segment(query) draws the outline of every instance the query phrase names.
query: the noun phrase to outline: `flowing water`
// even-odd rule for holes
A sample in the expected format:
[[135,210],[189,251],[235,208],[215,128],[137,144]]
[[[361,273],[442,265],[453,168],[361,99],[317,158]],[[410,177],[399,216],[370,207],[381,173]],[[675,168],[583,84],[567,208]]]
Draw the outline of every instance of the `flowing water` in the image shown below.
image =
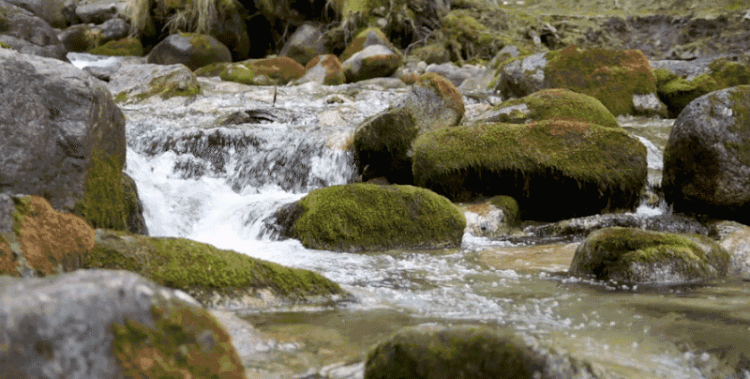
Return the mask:
[[[404,326],[433,322],[448,324],[477,323],[493,325],[537,338],[544,345],[591,361],[617,378],[750,378],[750,345],[750,285],[731,281],[696,286],[664,287],[621,286],[587,281],[565,275],[578,243],[516,245],[466,234],[461,248],[424,251],[390,251],[356,254],[305,249],[297,240],[278,241],[266,221],[278,207],[301,198],[312,189],[355,181],[356,177],[352,157],[342,149],[358,122],[396,102],[407,89],[388,80],[355,85],[280,87],[250,87],[203,80],[208,93],[195,98],[149,99],[139,104],[121,105],[127,117],[128,154],[126,171],[136,180],[145,209],[144,214],[151,236],[186,237],[289,266],[317,271],[344,286],[357,300],[332,307],[274,309],[264,312],[234,311],[261,331],[261,340],[236,340],[250,378],[362,378],[365,356],[373,346]],[[658,184],[661,170],[661,153],[673,121],[627,118],[619,121],[648,147],[649,181]],[[222,121],[236,111],[265,115],[250,123],[222,126]],[[641,206],[640,218],[665,211]],[[468,112],[476,112],[486,105],[470,103]]]

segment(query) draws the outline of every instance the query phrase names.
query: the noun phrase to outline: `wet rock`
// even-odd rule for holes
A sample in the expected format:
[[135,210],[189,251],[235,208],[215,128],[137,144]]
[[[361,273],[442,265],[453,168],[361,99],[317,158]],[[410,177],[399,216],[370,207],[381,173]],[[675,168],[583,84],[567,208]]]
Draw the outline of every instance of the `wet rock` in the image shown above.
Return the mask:
[[632,104],[633,102],[633,113],[634,115],[650,117],[656,116],[661,117],[667,117],[668,113],[666,105],[660,101],[660,99],[654,92],[649,94],[633,94]]
[[153,96],[159,96],[164,99],[176,96],[193,96],[200,93],[201,89],[196,76],[192,71],[182,64],[168,65],[142,64],[124,64],[111,76],[107,86],[114,95],[115,100],[121,103],[138,102]]
[[0,213],[4,214],[0,219],[5,225],[0,226],[0,275],[23,276],[44,276],[83,268],[84,257],[94,248],[94,231],[85,220],[72,214],[55,211],[46,200],[38,196],[8,195],[0,194]]
[[617,120],[601,102],[594,98],[565,89],[548,89],[539,91],[519,99],[515,99],[504,102],[480,117],[480,122],[530,123],[528,122],[553,119],[586,122],[594,123],[605,127],[620,128]]
[[96,246],[86,258],[84,267],[124,270],[136,272],[161,285],[185,291],[206,306],[213,307],[255,309],[298,302],[323,302],[348,298],[348,294],[335,283],[312,271],[290,268],[253,258],[230,250],[220,250],[210,245],[180,238],[156,238],[98,229],[96,233]]
[[430,73],[421,76],[399,104],[376,115],[357,126],[354,137],[354,151],[359,171],[365,181],[373,177],[384,176],[392,183],[410,184],[412,180],[410,149],[415,138],[429,131],[458,125],[463,116],[465,109],[462,97],[450,82],[438,74]]
[[465,218],[452,203],[445,198],[422,188],[407,186],[381,186],[370,184],[352,184],[340,186],[335,186],[314,190],[297,202],[281,208],[276,214],[277,224],[281,227],[281,236],[299,239],[306,248],[340,251],[384,250],[394,248],[431,248],[460,246],[465,226]]
[[90,53],[98,55],[117,56],[142,56],[144,51],[140,40],[131,37],[127,37],[122,39],[109,41],[103,44],[90,49],[89,50]]
[[517,203],[513,198],[506,196],[496,196],[487,201],[468,205],[464,208],[462,207],[467,223],[465,233],[470,233],[475,236],[486,237],[491,238],[509,234],[512,228],[517,226],[520,222],[520,211]]
[[750,227],[733,221],[720,221],[711,225],[712,230],[718,239],[719,244],[728,251],[731,257],[729,271],[730,276],[739,277],[750,282]]
[[65,48],[57,37],[57,34],[47,22],[27,10],[0,0],[0,42],[21,53],[58,59],[63,61],[67,61]]
[[425,72],[437,73],[449,80],[458,88],[465,80],[482,74],[482,67],[470,65],[465,65],[461,67],[456,66],[454,63],[448,62],[449,63],[435,64],[431,64],[426,67]]
[[119,13],[118,3],[121,8],[125,5],[116,1],[107,1],[102,2],[81,4],[75,8],[75,13],[81,23],[87,24],[91,23],[96,24],[102,24],[115,18]]
[[92,26],[88,24],[80,24],[69,27],[57,36],[68,52],[83,52],[97,45],[99,35],[94,32]]
[[127,174],[123,173],[122,178],[123,191],[125,199],[125,210],[127,217],[127,230],[133,234],[149,235],[143,214],[144,209],[141,201],[138,195],[138,189],[134,180]]
[[603,127],[596,124],[556,120],[548,120],[524,125],[506,124],[484,124],[442,129],[422,135],[414,143],[413,171],[415,184],[445,195],[455,201],[470,201],[482,196],[509,195],[518,201],[523,219],[544,220],[557,220],[594,214],[620,209],[633,209],[639,200],[641,191],[646,181],[646,148],[636,139],[623,130]]
[[341,64],[336,56],[331,54],[313,57],[307,64],[304,75],[294,83],[300,84],[309,82],[313,82],[326,85],[338,85],[343,84],[346,80]]
[[110,41],[117,40],[125,38],[129,35],[130,29],[130,25],[124,20],[120,18],[113,18],[108,20],[97,26],[97,27],[101,32],[102,39],[99,43],[104,44]]
[[379,77],[386,77],[392,75],[402,63],[402,57],[389,48],[383,45],[371,45],[356,53],[342,63],[342,68],[348,82],[354,82]]
[[43,20],[51,26],[55,28],[64,28],[68,23],[64,13],[66,6],[66,0],[2,0],[6,3],[14,5],[24,9],[30,12]]
[[5,347],[0,353],[0,370],[9,377],[41,378],[45,377],[108,378],[165,376],[169,373],[179,372],[197,377],[245,378],[243,368],[229,336],[218,321],[183,292],[166,289],[134,274],[122,271],[80,270],[75,272],[44,279],[16,279],[0,276],[0,339]]
[[536,341],[528,337],[521,337],[509,332],[496,330],[483,326],[466,325],[454,326],[422,325],[403,329],[381,344],[368,354],[364,378],[369,379],[392,378],[464,378],[468,379],[491,378],[577,378],[607,378],[607,374],[590,363],[559,354],[555,354],[539,346]]
[[570,274],[576,276],[592,277],[598,280],[613,280],[619,282],[657,284],[675,284],[702,281],[725,277],[730,267],[730,254],[715,241],[707,237],[695,235],[653,232],[632,228],[616,228],[601,229],[589,235],[583,244],[578,247],[569,270]]
[[627,114],[637,114],[634,102],[634,95],[644,95],[656,93],[656,79],[645,55],[638,50],[611,50],[594,48],[584,49],[573,46],[564,49],[531,55],[511,61],[502,68],[497,88],[505,98],[514,97],[522,97],[545,88],[565,88],[597,98],[616,116]]
[[0,151],[5,152],[0,158],[0,192],[21,193],[44,196],[56,210],[72,212],[84,217],[94,226],[100,225],[115,228],[125,228],[121,179],[122,168],[125,161],[125,122],[123,114],[113,101],[109,92],[102,82],[69,64],[52,59],[21,54],[5,49],[0,49],[0,134],[4,136],[0,141]]
[[147,63],[166,65],[183,64],[191,70],[195,70],[202,67],[213,63],[222,62],[231,62],[232,58],[231,53],[227,47],[215,38],[209,35],[190,33],[180,33],[171,35],[163,40],[152,49],[147,58]]
[[252,59],[234,63],[219,63],[208,65],[195,71],[197,76],[219,76],[222,80],[235,82],[250,85],[283,85],[302,77],[305,72],[305,68],[295,61],[288,57],[272,57],[261,59]]
[[327,54],[326,41],[320,30],[316,27],[310,24],[302,24],[292,35],[283,47],[279,53],[280,56],[286,56],[293,59],[302,65],[307,65],[310,60],[318,56]]
[[689,213],[706,214],[716,218],[734,220],[745,223],[750,222],[750,158],[748,154],[750,137],[750,86],[738,86],[703,95],[689,104],[675,122],[664,151],[664,170],[662,182],[666,201],[674,206],[675,211]]

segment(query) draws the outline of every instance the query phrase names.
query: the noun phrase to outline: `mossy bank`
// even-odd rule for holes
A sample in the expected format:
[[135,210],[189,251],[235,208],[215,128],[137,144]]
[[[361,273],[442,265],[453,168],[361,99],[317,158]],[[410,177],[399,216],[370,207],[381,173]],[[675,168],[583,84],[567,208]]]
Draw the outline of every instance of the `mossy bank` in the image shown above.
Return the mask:
[[431,248],[460,246],[465,226],[465,218],[449,200],[428,190],[405,185],[382,186],[361,183],[323,188],[312,191],[298,202],[282,208],[277,214],[277,221],[281,226],[286,237],[299,239],[305,247],[338,251],[383,250],[393,248]]
[[260,260],[232,251],[218,249],[210,245],[180,238],[153,238],[99,229],[96,236],[96,246],[86,259],[85,266],[89,268],[123,269],[137,273],[162,285],[186,291],[205,305],[228,305],[239,303],[249,307],[271,305],[287,302],[325,301],[348,296],[339,286],[316,273],[305,270],[288,268],[280,265]]

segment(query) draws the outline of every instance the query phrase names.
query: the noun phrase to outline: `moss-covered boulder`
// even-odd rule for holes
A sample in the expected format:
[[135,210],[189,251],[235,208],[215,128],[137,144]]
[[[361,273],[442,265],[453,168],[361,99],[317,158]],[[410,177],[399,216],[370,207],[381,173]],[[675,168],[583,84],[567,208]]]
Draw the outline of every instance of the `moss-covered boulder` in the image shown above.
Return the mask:
[[681,112],[672,129],[664,153],[664,171],[662,181],[666,201],[674,206],[675,211],[688,213],[707,214],[715,218],[735,220],[746,224],[750,223],[750,85],[743,85],[709,93],[694,100]]
[[633,209],[638,202],[646,179],[646,147],[624,130],[604,127],[597,124],[556,120],[547,120],[524,125],[508,124],[484,124],[442,129],[422,135],[414,143],[413,171],[415,184],[445,195],[455,201],[469,201],[478,197],[505,195],[514,197],[518,201],[523,219],[556,220],[622,209]]
[[166,65],[183,64],[191,70],[194,70],[212,63],[223,62],[231,62],[232,58],[231,53],[227,47],[212,36],[208,35],[193,33],[181,33],[171,35],[163,40],[153,48],[147,57],[147,63]]
[[196,75],[205,77],[218,76],[225,81],[230,81],[250,85],[283,85],[300,78],[305,74],[305,67],[288,57],[271,57],[273,58],[256,59],[252,59],[234,63],[216,63],[205,66],[195,71]]
[[[649,62],[643,53],[637,50],[612,50],[596,48],[584,49],[572,46],[561,50],[555,50],[547,53],[535,54],[511,60],[502,67],[498,88],[505,97],[522,97],[539,90],[547,88],[564,88],[596,98],[616,116],[627,114],[640,114],[636,110],[636,103],[641,110],[647,102],[641,98],[645,96],[656,97],[657,81]],[[657,100],[656,107],[663,108]]]
[[33,278],[21,279],[0,276],[0,317],[3,321],[0,338],[3,342],[0,359],[3,375],[10,378],[41,378],[50,376],[69,378],[213,378],[245,379],[244,369],[229,335],[213,316],[183,292],[164,288],[135,274],[124,271],[94,270],[79,270],[75,272],[42,279]]
[[88,49],[89,53],[100,55],[115,56],[142,56],[144,52],[143,47],[140,40],[131,37],[121,39],[107,42],[107,43]]
[[289,268],[276,264],[260,260],[229,250],[221,250],[207,244],[180,238],[155,238],[97,229],[96,234],[96,245],[85,261],[85,268],[123,269],[137,273],[163,286],[180,289],[190,294],[206,306],[229,306],[260,307],[279,304],[285,302],[327,301],[347,295],[338,285],[318,274],[307,270]]
[[156,96],[162,99],[167,99],[178,96],[196,96],[202,92],[196,76],[189,68],[182,64],[168,65],[144,64],[122,65],[110,78],[108,86],[114,95],[114,100],[119,103],[137,103]]
[[307,64],[305,68],[305,74],[294,83],[300,83],[314,82],[326,85],[339,85],[345,83],[346,79],[340,62],[336,56],[332,54],[327,54],[314,57]]
[[348,82],[354,82],[381,77],[387,77],[395,73],[404,61],[401,54],[384,45],[377,44],[371,45],[356,53],[342,63],[342,68]]
[[590,277],[605,281],[610,280],[629,283],[674,284],[709,280],[726,276],[728,272],[730,261],[730,254],[715,241],[705,236],[676,234],[672,233],[646,231],[641,229],[616,227],[601,229],[590,234],[582,245],[577,249],[569,270],[570,274],[576,276]]
[[358,33],[344,51],[340,54],[339,59],[343,62],[347,60],[357,53],[370,46],[377,45],[381,45],[386,47],[393,51],[394,53],[398,51],[391,43],[379,28],[366,28]]
[[7,216],[0,216],[0,222],[7,224],[0,227],[0,275],[23,276],[44,276],[82,268],[86,255],[94,248],[94,231],[85,220],[73,214],[58,212],[43,198],[36,196],[11,196],[0,194],[0,212]]
[[567,89],[546,89],[531,94],[519,99],[514,99],[504,102],[482,116],[482,121],[487,122],[522,123],[545,120],[566,120],[592,123],[607,127],[619,128],[619,124],[610,111],[598,100],[590,96],[574,92]]
[[445,198],[425,189],[409,186],[382,186],[361,183],[316,189],[300,200],[281,209],[275,217],[282,228],[282,236],[299,239],[305,247],[338,251],[383,250],[393,248],[434,248],[460,246],[465,225],[465,219],[455,206]]
[[460,378],[467,379],[493,378],[500,379],[543,379],[580,377],[593,378],[604,378],[599,370],[593,370],[588,362],[581,360],[575,360],[563,355],[553,354],[541,347],[531,339],[517,336],[510,332],[497,330],[488,327],[472,325],[450,326],[423,325],[403,329],[378,346],[369,353],[365,367],[364,379],[389,379],[393,378],[440,379]]
[[411,163],[411,143],[420,135],[432,130],[458,125],[466,111],[461,95],[452,83],[440,75],[431,73],[420,76],[400,103],[362,122],[355,130],[353,144],[356,163],[364,181],[377,177],[385,177],[390,183],[412,184]]

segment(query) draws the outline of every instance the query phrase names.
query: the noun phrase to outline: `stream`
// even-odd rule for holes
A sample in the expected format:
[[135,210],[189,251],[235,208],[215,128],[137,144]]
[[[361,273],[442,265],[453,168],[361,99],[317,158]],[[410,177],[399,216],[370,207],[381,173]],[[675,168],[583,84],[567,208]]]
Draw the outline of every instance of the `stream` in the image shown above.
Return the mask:
[[[719,281],[697,286],[659,287],[626,286],[583,280],[565,275],[579,241],[549,244],[515,244],[464,234],[462,248],[424,251],[398,250],[353,254],[305,249],[297,240],[279,240],[267,226],[268,219],[278,207],[296,200],[315,188],[353,182],[357,177],[351,154],[342,150],[359,122],[396,102],[408,89],[397,80],[381,79],[340,86],[252,87],[200,78],[205,93],[194,98],[177,97],[165,100],[153,97],[136,104],[120,105],[127,118],[128,153],[126,172],[136,180],[145,211],[144,216],[151,235],[189,238],[288,266],[317,271],[353,294],[357,300],[328,307],[275,308],[262,312],[234,308],[234,313],[254,326],[260,338],[235,341],[249,378],[362,378],[368,351],[402,327],[427,323],[456,324],[469,323],[488,324],[532,336],[548,347],[591,362],[614,378],[750,378],[750,285],[740,281]],[[663,148],[674,120],[621,118],[619,123],[648,146],[649,183],[660,182]],[[223,125],[223,120],[237,112],[259,116],[248,123]],[[658,215],[668,210],[641,205],[636,214],[643,218]],[[478,114],[489,105],[469,101],[466,114]]]

